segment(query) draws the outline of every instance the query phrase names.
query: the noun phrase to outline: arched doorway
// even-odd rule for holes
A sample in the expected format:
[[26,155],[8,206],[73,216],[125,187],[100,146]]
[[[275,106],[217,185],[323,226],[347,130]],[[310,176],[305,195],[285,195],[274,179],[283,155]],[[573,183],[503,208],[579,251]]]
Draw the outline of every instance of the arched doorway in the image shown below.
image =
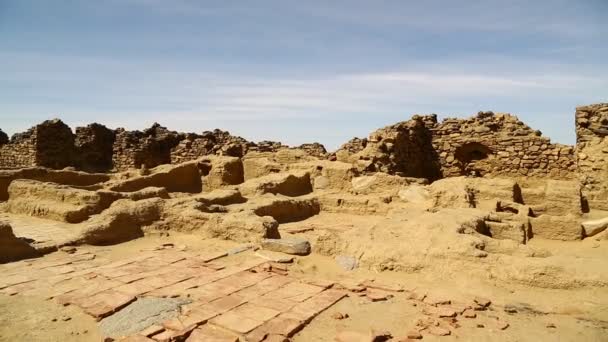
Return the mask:
[[490,166],[487,160],[492,154],[492,150],[484,144],[477,142],[470,142],[458,147],[455,152],[455,159],[459,161],[461,166],[461,171],[463,175],[467,175],[482,176],[489,171]]

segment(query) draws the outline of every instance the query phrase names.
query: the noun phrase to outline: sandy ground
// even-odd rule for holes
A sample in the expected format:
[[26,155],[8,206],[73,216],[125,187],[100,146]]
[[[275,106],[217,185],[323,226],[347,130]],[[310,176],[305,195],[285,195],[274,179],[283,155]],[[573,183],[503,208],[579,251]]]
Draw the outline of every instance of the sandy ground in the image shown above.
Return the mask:
[[[314,254],[306,257],[299,257],[290,269],[290,274],[297,277],[327,279],[336,281],[374,279],[396,282],[414,291],[441,295],[456,301],[466,301],[475,296],[490,298],[493,302],[491,310],[479,313],[477,318],[460,321],[460,326],[451,336],[439,337],[424,335],[424,341],[444,340],[481,341],[608,341],[608,291],[604,288],[586,288],[571,290],[545,289],[508,284],[472,278],[466,274],[450,274],[382,272],[378,273],[362,269],[347,272],[341,269],[331,257]],[[52,302],[33,297],[0,295],[0,341],[101,341],[96,321],[75,307],[63,307]],[[332,341],[337,332],[344,330],[366,332],[372,329],[389,332],[398,340],[413,328],[417,319],[423,317],[420,307],[402,292],[385,301],[375,302],[356,296],[346,298],[317,317],[302,331],[294,337],[294,341]],[[172,233],[168,235],[154,235],[113,246],[96,247],[88,246],[82,248],[101,254],[113,261],[135,255],[138,251],[169,242],[198,251],[218,251],[227,250],[239,244],[216,240],[202,240],[195,235]],[[574,258],[608,258],[608,243],[587,241],[566,243],[553,241],[532,240],[531,245],[544,248],[556,255]],[[312,219],[297,223],[302,227],[326,224],[335,227],[355,225],[372,225],[375,221],[374,217],[359,219],[351,215],[321,215]],[[504,306],[513,305],[521,309],[512,315],[504,311]],[[347,319],[338,320],[332,317],[337,312],[349,315]],[[497,321],[509,323],[509,327],[504,330],[498,328]],[[244,253],[230,257],[237,261],[248,256]],[[282,230],[296,227],[294,223],[281,226]]]

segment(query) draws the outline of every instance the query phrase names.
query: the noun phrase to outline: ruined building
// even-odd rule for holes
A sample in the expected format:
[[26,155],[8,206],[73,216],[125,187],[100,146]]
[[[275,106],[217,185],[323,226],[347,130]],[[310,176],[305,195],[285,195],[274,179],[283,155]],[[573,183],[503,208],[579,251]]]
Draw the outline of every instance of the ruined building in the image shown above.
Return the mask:
[[560,144],[551,143],[549,138],[543,137],[540,131],[533,130],[511,114],[480,112],[475,116],[467,119],[447,118],[438,123],[436,115],[415,116],[410,120],[380,129],[372,133],[367,140],[355,139],[341,147],[336,153],[336,159],[357,163],[362,170],[372,172],[380,171],[414,177],[423,177],[435,180],[440,178],[464,175],[517,177],[524,176],[559,179],[568,179],[575,178],[577,169],[574,147]]
[[[274,152],[288,147],[278,142],[266,141],[255,143],[218,129],[197,134],[171,131],[157,123],[142,131],[128,131],[121,128],[112,130],[96,122],[85,127],[77,127],[74,132],[60,120],[47,120],[23,133],[15,134],[10,140],[4,132],[0,131],[0,169],[14,169],[38,166],[56,169],[71,167],[90,172],[121,171],[143,167],[151,168],[163,164],[175,164],[193,160],[206,155],[219,155],[241,157],[250,152]],[[295,147],[305,151],[311,155],[323,158],[327,154],[322,144],[314,143]]]
[[[483,112],[467,119],[447,118],[439,122],[436,115],[414,115],[412,119],[379,129],[363,139],[355,138],[330,155],[320,143],[308,144],[297,147],[312,156],[354,163],[363,173],[379,171],[409,177],[423,177],[431,180],[462,175],[548,178],[555,179],[579,179],[590,203],[608,209],[608,187],[603,181],[608,170],[606,161],[608,149],[605,137],[608,132],[608,104],[598,104],[576,108],[577,146],[571,146],[553,143],[539,131],[531,128],[511,114]],[[250,152],[272,152],[289,147],[277,142],[266,141],[254,143],[220,130],[208,131],[201,134],[171,132],[157,123],[143,131],[111,130],[98,123],[76,128],[75,133],[60,120],[50,120],[35,126],[23,133],[16,134],[10,139],[0,130],[0,168],[7,169],[41,166],[58,169],[70,166],[87,171],[120,171],[145,166],[149,168],[162,164],[185,162],[206,155],[221,155],[241,157]]]

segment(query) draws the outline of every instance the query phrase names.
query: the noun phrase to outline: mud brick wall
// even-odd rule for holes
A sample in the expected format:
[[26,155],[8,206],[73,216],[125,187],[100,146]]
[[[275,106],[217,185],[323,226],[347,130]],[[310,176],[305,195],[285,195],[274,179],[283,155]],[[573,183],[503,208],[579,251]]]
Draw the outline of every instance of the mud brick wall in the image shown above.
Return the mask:
[[189,134],[175,147],[171,150],[171,163],[180,163],[196,159],[206,155],[211,155],[220,154],[228,156],[241,157],[245,155],[255,144],[249,142],[243,138],[236,136],[232,136],[229,132],[216,129],[217,130],[204,132],[200,135],[196,134]]
[[338,160],[353,162],[364,172],[373,172],[380,171],[410,177],[422,177],[434,180],[441,178],[465,175],[519,177],[523,176],[560,179],[576,179],[576,160],[573,146],[552,143],[538,131],[531,129],[515,116],[508,114],[495,114],[491,112],[480,112],[476,116],[466,119],[446,118],[439,124],[436,115],[414,116],[410,120],[380,129],[372,133],[367,140],[352,140],[335,153]]
[[520,176],[537,177],[548,177],[558,179],[571,179],[576,177],[576,162],[573,146],[550,143],[550,139],[542,136],[540,131],[533,130],[511,114],[495,114],[491,112],[480,112],[476,116],[466,119],[457,119],[449,118],[431,128],[433,144],[435,150],[439,156],[442,176],[447,177],[463,175],[482,175],[516,177]]
[[371,134],[367,140],[366,151],[371,153],[373,157],[364,164],[367,171],[380,171],[404,176],[428,178],[434,180],[440,178],[439,166],[437,162],[437,155],[433,148],[432,141],[432,133],[426,125],[432,126],[436,124],[436,115],[423,116],[415,115],[411,120],[399,123],[379,130]]
[[[204,132],[200,135],[196,134],[189,134],[175,147],[171,151],[171,163],[179,163],[194,160],[206,155],[220,155],[236,157],[242,157],[250,152],[275,152],[279,150],[289,148],[289,146],[284,145],[279,142],[269,141],[263,141],[256,143],[251,142],[241,137],[231,135],[228,131],[217,130]],[[312,156],[323,158],[327,155],[327,151],[323,145],[318,143],[312,143],[302,145],[294,148],[301,149]]]
[[57,119],[53,120],[48,120],[31,128],[26,132],[14,135],[9,143],[5,144],[0,147],[0,168],[18,168],[36,166],[43,166],[51,168],[60,169],[72,165],[72,161],[74,154],[74,136],[70,128],[60,120]]
[[581,182],[583,193],[587,199],[590,208],[595,209],[608,210],[608,109],[608,103],[601,103],[599,104],[578,107],[576,110],[576,125],[577,143],[576,147],[579,178]]
[[36,126],[36,133],[34,136],[36,140],[36,148],[37,152],[36,161],[37,165],[56,169],[60,169],[65,167],[72,166],[75,153],[74,146],[75,137],[70,127],[63,123],[61,120],[56,119],[43,122],[42,124]]
[[113,156],[113,147],[116,135],[114,131],[101,124],[94,123],[84,127],[77,127],[75,137],[76,163],[79,169],[92,172],[106,172],[111,170],[113,166],[112,160]]
[[24,168],[36,165],[36,152],[35,145],[30,136],[26,135],[26,132],[19,135],[15,135],[10,143],[0,145],[0,169]]
[[127,131],[123,129],[117,130],[115,141],[113,147],[113,156],[112,160],[114,169],[120,171],[135,168],[139,168],[143,165],[150,168],[163,164],[167,164],[171,163],[171,150],[176,146],[185,138],[185,134],[170,131],[156,123],[152,127],[143,131]]

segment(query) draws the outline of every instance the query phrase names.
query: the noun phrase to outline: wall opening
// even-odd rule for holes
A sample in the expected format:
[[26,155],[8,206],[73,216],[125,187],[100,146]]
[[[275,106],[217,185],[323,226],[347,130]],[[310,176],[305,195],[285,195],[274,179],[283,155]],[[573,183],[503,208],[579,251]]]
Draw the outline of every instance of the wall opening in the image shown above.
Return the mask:
[[460,162],[461,168],[461,173],[465,175],[482,176],[489,171],[489,165],[486,161],[492,154],[492,150],[485,145],[477,142],[470,142],[472,143],[467,143],[457,148],[455,152],[455,158]]

